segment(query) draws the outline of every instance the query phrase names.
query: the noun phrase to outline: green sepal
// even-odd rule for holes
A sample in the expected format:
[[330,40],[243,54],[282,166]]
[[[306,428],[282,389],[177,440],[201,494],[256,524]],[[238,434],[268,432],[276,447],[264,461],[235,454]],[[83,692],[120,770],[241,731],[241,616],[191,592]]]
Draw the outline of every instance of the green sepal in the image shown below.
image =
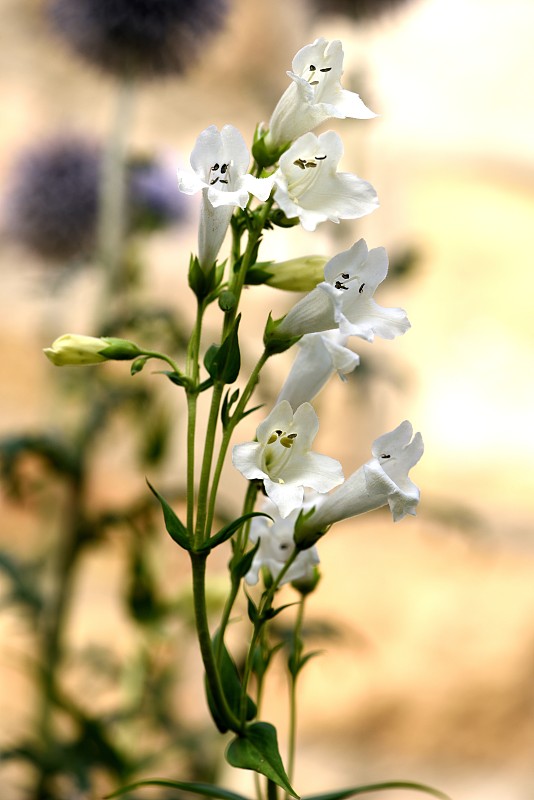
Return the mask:
[[245,796],[218,786],[203,783],[184,781],[179,781],[168,779],[148,779],[133,783],[119,789],[112,793],[105,796],[105,800],[109,800],[140,788],[148,786],[158,786],[177,789],[217,800],[249,800]]
[[[221,654],[218,666],[222,689],[229,707],[238,718],[240,716],[242,683],[236,664],[223,642],[219,646],[220,631],[216,631],[212,643],[215,654],[221,646]],[[205,680],[205,688],[209,710],[218,729],[222,733],[228,732],[229,728],[221,717],[215,703],[207,680]],[[256,706],[252,699],[247,695],[246,710],[246,721],[253,720],[257,712]]]
[[208,539],[206,543],[196,551],[199,552],[207,551],[223,543],[232,537],[242,525],[250,519],[256,516],[264,516],[273,519],[270,516],[262,512],[249,512],[228,524]]
[[284,641],[278,643],[272,648],[262,646],[260,643],[255,649],[252,660],[252,671],[260,681],[266,673],[274,656],[284,645]]
[[300,217],[294,217],[290,218],[279,208],[275,208],[270,214],[268,219],[271,224],[283,228],[290,228],[298,225],[300,221]]
[[163,512],[166,530],[174,541],[185,550],[191,552],[192,550],[186,527],[184,526],[168,503],[146,479],[148,487],[160,503]]
[[[247,270],[244,283],[247,285],[262,285],[268,282],[272,277],[272,273],[260,267],[257,264]],[[274,262],[263,262],[267,265],[274,264]]]
[[276,729],[270,723],[258,722],[248,727],[242,735],[238,736],[231,741],[225,753],[226,760],[232,766],[239,768],[251,770],[262,774],[282,788],[291,796],[298,798],[297,794],[291,786],[283,765],[278,746]]
[[247,609],[248,617],[251,623],[255,626],[260,620],[260,616],[258,608],[250,596],[245,592],[247,599]]
[[130,370],[130,374],[133,376],[137,374],[142,371],[145,365],[150,358],[150,356],[141,356],[132,362]]
[[302,525],[312,516],[315,511],[315,507],[313,507],[306,511],[300,511],[294,526],[294,540],[297,550],[302,551],[308,549],[315,545],[318,540],[323,537],[331,526],[313,531],[307,531],[302,529]]
[[291,145],[290,141],[277,148],[273,149],[266,147],[265,138],[268,132],[258,125],[254,134],[252,149],[252,155],[258,165],[263,168],[272,166],[278,162],[281,156]]
[[204,360],[204,365],[209,374],[214,381],[221,382],[225,384],[233,384],[238,377],[241,365],[241,361],[238,337],[238,331],[241,315],[239,315],[236,319],[231,329],[224,340],[221,345],[211,345],[206,352]]
[[260,546],[260,540],[258,540],[254,547],[240,557],[235,552],[229,563],[229,567],[231,574],[232,580],[239,581],[248,573],[252,565],[253,560]]
[[300,340],[301,336],[291,337],[283,337],[276,332],[280,321],[273,320],[271,313],[269,313],[268,319],[264,330],[263,341],[265,349],[269,356],[283,353]]
[[143,351],[134,343],[128,340],[114,337],[102,337],[108,346],[99,351],[99,354],[109,360],[132,360],[143,354]]
[[219,307],[223,312],[227,312],[232,310],[236,305],[237,299],[234,293],[228,290],[224,290],[218,297],[218,303]]
[[224,274],[225,262],[219,265],[215,263],[207,270],[202,269],[197,256],[191,255],[188,276],[188,281],[190,287],[197,297],[199,301],[204,301],[219,285]]
[[379,783],[364,785],[335,791],[312,795],[308,795],[302,798],[302,800],[346,800],[352,797],[363,794],[394,789],[405,789],[425,793],[440,800],[451,800],[450,797],[441,791],[423,784],[407,781],[388,781]]
[[175,371],[168,370],[168,371],[162,369],[159,373],[167,376],[172,383],[178,386],[187,388],[191,383],[189,379],[184,375]]

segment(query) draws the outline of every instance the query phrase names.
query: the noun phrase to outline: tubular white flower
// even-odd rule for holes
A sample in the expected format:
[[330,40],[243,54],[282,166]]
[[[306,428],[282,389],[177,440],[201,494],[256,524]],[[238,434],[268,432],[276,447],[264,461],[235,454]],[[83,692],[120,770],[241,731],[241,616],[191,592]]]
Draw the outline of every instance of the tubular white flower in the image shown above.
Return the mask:
[[358,94],[342,89],[340,81],[343,71],[343,49],[340,41],[336,40],[329,42],[323,38],[317,38],[315,42],[304,47],[295,55],[292,64],[292,70],[287,72],[292,82],[280,99],[271,117],[265,143],[268,147],[275,148],[292,141],[330,118],[349,118],[367,119],[377,116],[363,103]]
[[276,185],[275,200],[288,218],[298,217],[304,230],[314,231],[318,224],[327,220],[337,223],[342,219],[353,219],[361,217],[374,211],[379,205],[377,195],[372,185],[353,174],[337,172],[337,166],[343,154],[343,146],[340,136],[333,131],[328,131],[318,136],[310,132],[301,137],[281,156],[278,170],[273,174]]
[[192,170],[178,170],[178,185],[181,192],[190,195],[202,190],[202,204],[199,231],[199,261],[202,269],[209,269],[214,263],[224,239],[234,208],[238,206],[244,208],[248,202],[250,193],[263,202],[269,197],[273,184],[273,178],[257,178],[247,173],[250,157],[243,137],[235,127],[226,124],[220,131],[213,124],[203,131],[198,137],[190,158]]
[[359,356],[351,350],[345,346],[348,338],[337,331],[328,331],[321,333],[313,333],[305,335],[298,343],[300,349],[278,397],[277,402],[287,400],[294,409],[304,402],[311,401],[320,391],[333,373],[337,372],[341,380],[346,380],[345,376],[356,368],[360,361]]
[[288,336],[294,336],[338,328],[341,334],[348,336],[354,335],[372,342],[375,335],[389,340],[406,332],[411,327],[406,313],[402,308],[386,308],[379,306],[373,298],[376,288],[385,279],[388,269],[388,257],[384,248],[374,248],[369,252],[365,240],[361,239],[349,249],[335,256],[325,265],[325,281],[320,284],[293,307],[277,328],[279,333]]
[[373,457],[346,480],[341,487],[327,497],[302,524],[299,539],[304,540],[307,534],[326,529],[335,522],[373,510],[388,504],[392,513],[394,521],[398,521],[408,514],[415,515],[420,493],[418,488],[409,477],[409,471],[420,459],[423,453],[423,441],[420,433],[416,433],[412,440],[413,430],[411,423],[405,420],[394,430],[381,436],[373,443],[372,450]]
[[310,451],[311,445],[318,431],[318,419],[313,407],[308,403],[301,404],[294,413],[289,403],[284,400],[276,405],[266,419],[257,428],[257,441],[234,445],[232,456],[233,465],[249,480],[263,479],[266,494],[277,506],[282,518],[286,518],[292,511],[302,505],[305,487],[310,487],[321,493],[327,492],[344,481],[341,466],[335,459]]
[[[301,509],[295,510],[285,519],[280,516],[274,504],[268,501],[263,505],[262,510],[270,515],[274,521],[258,517],[252,520],[249,539],[254,545],[260,539],[260,546],[253,559],[250,570],[245,576],[245,581],[250,585],[255,585],[258,581],[259,573],[262,568],[267,568],[271,574],[276,579],[295,548],[294,537],[294,524]],[[315,566],[320,562],[316,546],[299,553],[281,580],[280,585],[297,580],[313,578]]]

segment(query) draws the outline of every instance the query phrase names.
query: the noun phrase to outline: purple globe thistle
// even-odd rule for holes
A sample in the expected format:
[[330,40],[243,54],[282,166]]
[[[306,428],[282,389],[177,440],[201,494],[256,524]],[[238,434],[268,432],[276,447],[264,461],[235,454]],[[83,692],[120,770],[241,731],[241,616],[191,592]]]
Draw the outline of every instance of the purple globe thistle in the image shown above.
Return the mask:
[[82,58],[115,76],[142,79],[184,72],[198,53],[207,35],[219,29],[224,22],[229,0],[50,0],[49,13],[56,28]]
[[178,191],[176,168],[164,159],[156,160],[150,157],[138,157],[130,160],[128,166],[128,189],[129,225],[132,230],[152,230],[169,226],[183,221],[187,212],[187,205],[183,194]]
[[61,137],[41,144],[22,153],[15,164],[5,200],[4,224],[9,236],[44,258],[62,260],[86,256],[94,249],[98,204],[98,192],[101,152],[97,146],[84,140]]
[[[102,149],[99,145],[77,137],[59,137],[23,152],[15,164],[4,203],[4,227],[8,236],[22,244],[43,258],[58,261],[87,258],[94,254],[96,247]],[[163,161],[150,157],[131,159],[127,165],[126,209],[128,232],[145,232],[177,223],[184,218],[184,208],[182,196],[178,190],[175,169]]]

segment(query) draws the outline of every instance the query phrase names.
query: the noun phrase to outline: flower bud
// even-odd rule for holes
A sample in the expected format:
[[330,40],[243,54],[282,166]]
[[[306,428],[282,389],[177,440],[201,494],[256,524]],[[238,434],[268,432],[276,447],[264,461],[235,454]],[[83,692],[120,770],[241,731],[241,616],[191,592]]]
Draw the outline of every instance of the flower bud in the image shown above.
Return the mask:
[[306,256],[276,263],[272,262],[257,263],[251,271],[251,282],[255,282],[254,270],[259,269],[263,274],[264,282],[273,287],[287,291],[302,292],[309,292],[324,280],[324,268],[328,259],[323,256]]
[[304,597],[312,593],[316,588],[321,579],[321,574],[318,567],[316,565],[310,574],[299,578],[291,582],[291,586],[296,590]]
[[44,353],[51,362],[57,366],[72,365],[92,365],[108,360],[132,360],[143,353],[138,346],[127,340],[110,337],[104,337],[100,338],[76,334],[65,334],[54,341],[50,348],[44,349]]

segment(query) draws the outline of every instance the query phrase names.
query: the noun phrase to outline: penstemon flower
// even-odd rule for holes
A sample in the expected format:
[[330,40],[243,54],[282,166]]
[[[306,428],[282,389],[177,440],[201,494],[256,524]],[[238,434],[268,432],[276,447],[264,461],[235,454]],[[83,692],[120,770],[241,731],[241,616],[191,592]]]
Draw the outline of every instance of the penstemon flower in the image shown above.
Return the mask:
[[294,409],[302,403],[312,400],[319,392],[331,376],[336,371],[342,380],[346,380],[345,375],[353,371],[360,362],[359,356],[351,350],[345,346],[348,338],[337,331],[325,331],[327,332],[306,334],[298,343],[300,349],[283,386],[277,401],[287,400]]
[[377,195],[371,184],[353,174],[337,172],[337,166],[343,154],[343,146],[340,136],[333,131],[328,131],[318,136],[310,132],[302,136],[281,156],[278,169],[273,176],[276,184],[275,200],[288,218],[298,217],[303,228],[313,232],[318,224],[327,220],[338,223],[342,219],[356,219],[374,211],[379,205]]
[[287,72],[292,82],[280,99],[271,117],[265,143],[268,148],[276,148],[294,140],[303,134],[312,130],[329,118],[349,118],[367,119],[377,116],[368,109],[358,95],[342,88],[340,81],[343,71],[343,49],[340,41],[336,40],[329,42],[323,38],[317,38],[315,42],[302,48],[295,56],[292,63],[292,70]]
[[334,523],[378,508],[388,504],[392,513],[394,521],[398,521],[408,514],[415,515],[420,495],[419,488],[409,479],[409,471],[420,459],[423,453],[423,441],[420,433],[413,434],[412,424],[405,420],[394,430],[381,436],[374,441],[372,448],[372,458],[355,472],[334,492],[323,501],[310,516],[301,521],[298,527],[297,539],[300,545],[308,541],[315,542],[319,535]]
[[325,265],[325,280],[294,306],[278,326],[277,332],[286,336],[294,336],[331,329],[338,327],[341,334],[348,336],[354,335],[372,342],[375,336],[391,340],[409,330],[410,324],[405,311],[400,308],[386,308],[379,306],[373,298],[376,288],[385,279],[388,269],[388,256],[383,247],[368,250],[366,243],[362,238],[348,250],[337,255]]
[[[276,579],[295,549],[294,534],[294,528],[300,509],[295,510],[285,519],[281,517],[273,503],[267,501],[261,509],[271,516],[274,522],[265,517],[255,518],[252,522],[249,537],[249,541],[255,544],[260,540],[260,545],[253,559],[251,567],[245,577],[245,581],[250,585],[255,585],[258,581],[260,569],[265,568],[270,572],[272,577]],[[314,546],[298,553],[294,561],[280,581],[280,586],[285,583],[303,579],[309,580],[313,577],[315,568],[319,561],[318,551]]]
[[209,270],[214,264],[225,236],[234,208],[238,207],[244,208],[248,203],[250,194],[263,201],[269,197],[273,184],[273,178],[257,178],[247,173],[250,158],[248,149],[240,132],[232,125],[224,125],[220,132],[213,124],[203,131],[198,137],[190,158],[192,170],[178,170],[178,184],[180,191],[190,195],[202,190],[202,204],[198,238],[200,266],[205,270]]
[[262,479],[267,496],[276,504],[282,518],[286,518],[292,511],[302,505],[305,487],[310,487],[323,494],[343,482],[343,474],[339,462],[332,458],[311,451],[310,447],[318,431],[318,419],[313,407],[308,403],[301,404],[294,413],[289,402],[284,400],[276,405],[266,419],[257,428],[257,441],[234,445],[232,456],[233,465],[249,480]]

